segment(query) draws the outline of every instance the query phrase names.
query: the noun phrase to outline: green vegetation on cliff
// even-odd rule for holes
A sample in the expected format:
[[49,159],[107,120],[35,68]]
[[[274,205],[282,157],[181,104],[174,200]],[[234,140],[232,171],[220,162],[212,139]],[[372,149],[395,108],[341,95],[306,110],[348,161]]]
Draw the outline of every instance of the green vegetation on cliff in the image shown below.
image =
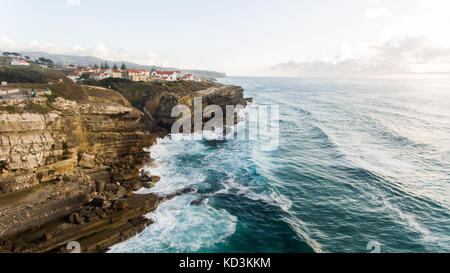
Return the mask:
[[87,95],[81,86],[64,76],[63,71],[41,68],[32,66],[28,67],[15,67],[7,66],[5,67],[0,67],[0,81],[4,81],[8,82],[8,87],[24,89],[44,89],[48,88],[53,91],[50,99],[57,97],[62,97],[77,101],[83,101],[87,100]]
[[46,74],[33,68],[29,67],[14,67],[16,68],[8,67],[0,67],[0,79],[9,83],[47,83],[50,75],[46,75]]
[[203,82],[180,81],[168,82],[153,82],[149,83],[139,82],[135,82],[125,79],[108,78],[100,81],[85,81],[84,84],[94,85],[112,89],[120,93],[135,107],[142,110],[148,100],[152,98],[155,94],[159,94],[163,92],[173,92],[188,93],[209,88],[215,83]]

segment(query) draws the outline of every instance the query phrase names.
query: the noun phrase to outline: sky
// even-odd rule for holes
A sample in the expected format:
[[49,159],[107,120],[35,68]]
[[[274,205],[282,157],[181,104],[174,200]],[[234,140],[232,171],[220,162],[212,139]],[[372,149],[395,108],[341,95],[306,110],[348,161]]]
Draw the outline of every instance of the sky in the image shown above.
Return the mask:
[[127,1],[105,0],[0,0],[0,51],[43,51],[52,53],[93,56],[115,61],[125,60],[147,65],[170,66],[188,69],[205,69],[225,72],[229,75],[254,76],[360,77],[445,77],[450,74],[450,1],[444,0],[242,0],[213,1],[209,0],[173,1],[131,0]]

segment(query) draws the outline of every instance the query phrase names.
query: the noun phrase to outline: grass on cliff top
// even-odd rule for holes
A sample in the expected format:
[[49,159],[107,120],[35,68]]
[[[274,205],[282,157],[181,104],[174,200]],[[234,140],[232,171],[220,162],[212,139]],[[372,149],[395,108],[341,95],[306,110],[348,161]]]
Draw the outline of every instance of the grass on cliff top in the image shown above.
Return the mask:
[[0,56],[0,66],[4,66],[8,65],[8,61],[7,61],[6,57]]
[[79,102],[84,102],[89,101],[89,94],[82,85],[84,84],[94,86],[98,86],[111,89],[120,93],[135,107],[142,110],[146,102],[155,96],[164,92],[171,92],[188,93],[193,92],[211,87],[215,83],[205,82],[177,81],[171,82],[153,82],[149,83],[141,82],[136,82],[124,79],[118,79],[110,78],[99,81],[86,80],[80,84],[75,83],[66,77],[63,70],[51,69],[46,69],[35,66],[24,67],[0,66],[0,81],[7,81],[9,87],[17,88],[36,89],[44,89],[48,88],[52,91],[52,95],[46,97],[51,102],[57,97],[61,97]]
[[170,82],[153,82],[149,83],[141,82],[135,82],[130,80],[124,79],[109,78],[99,81],[84,81],[83,84],[99,86],[106,88],[110,88],[120,93],[135,107],[142,110],[144,107],[147,101],[156,95],[165,92],[173,92],[188,93],[209,88],[213,85],[213,83],[205,82],[178,81]]
[[47,83],[50,81],[56,81],[63,76],[60,71],[50,69],[46,69],[36,66],[32,65],[30,66],[0,66],[0,80],[5,81],[9,83]]
[[6,66],[4,67],[0,67],[0,81],[4,81],[8,82],[8,87],[28,89],[44,89],[48,88],[52,90],[52,96],[48,97],[51,100],[57,97],[61,97],[72,100],[79,101],[85,101],[89,98],[82,87],[64,76],[63,71],[51,69],[46,69],[34,66],[26,67],[18,67]]
[[5,111],[9,113],[7,114],[12,114],[31,113],[43,114],[47,114],[52,111],[51,110],[48,106],[43,106],[39,104],[29,103],[31,104],[27,104],[25,107],[11,106],[4,106],[0,107],[0,112]]

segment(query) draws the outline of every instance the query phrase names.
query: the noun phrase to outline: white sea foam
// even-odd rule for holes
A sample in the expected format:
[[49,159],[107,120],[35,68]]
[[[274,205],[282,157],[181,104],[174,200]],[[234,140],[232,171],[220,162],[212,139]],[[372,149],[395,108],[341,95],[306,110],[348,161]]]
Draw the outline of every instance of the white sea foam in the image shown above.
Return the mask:
[[[143,233],[113,247],[110,252],[120,253],[125,252],[194,252],[213,245],[232,235],[236,228],[237,218],[226,211],[217,209],[208,204],[208,199],[199,206],[192,206],[191,202],[199,199],[198,194],[186,194],[163,203],[153,212],[146,216],[154,221]],[[154,175],[161,176],[161,180],[153,189],[141,189],[136,193],[141,194],[152,192],[161,196],[189,186],[194,187],[204,182],[206,175],[200,170],[193,172],[181,172],[176,161],[179,153],[188,150],[193,153],[201,153],[204,148],[200,141],[186,141],[179,135],[158,140],[156,145],[147,150],[155,159],[154,163],[144,169]]]
[[383,202],[386,208],[390,209],[391,210],[397,214],[403,222],[405,226],[406,226],[410,229],[421,234],[423,240],[427,242],[436,242],[437,238],[426,228],[419,223],[416,219],[414,215],[405,212],[384,198],[383,197]]
[[176,252],[176,253],[191,252],[196,252],[202,248],[206,248],[222,241],[233,234],[236,229],[237,218],[224,210],[218,210],[207,204],[207,202],[200,206],[192,206],[189,204],[197,198],[192,195],[185,195],[162,204],[153,212],[146,216],[154,221],[143,233],[127,241],[114,246],[109,252],[116,253],[136,252],[145,253]]

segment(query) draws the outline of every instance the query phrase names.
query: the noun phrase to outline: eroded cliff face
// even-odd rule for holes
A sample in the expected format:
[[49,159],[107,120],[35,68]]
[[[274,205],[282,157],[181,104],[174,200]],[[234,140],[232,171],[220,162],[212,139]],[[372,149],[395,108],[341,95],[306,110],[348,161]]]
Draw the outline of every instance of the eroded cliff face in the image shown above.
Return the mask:
[[194,112],[194,98],[202,98],[202,109],[209,105],[217,105],[221,107],[224,113],[226,112],[226,105],[241,105],[245,107],[247,105],[248,99],[244,99],[244,90],[238,86],[231,86],[220,84],[214,84],[207,89],[194,92],[164,92],[147,101],[144,108],[142,109],[145,114],[149,116],[152,121],[158,126],[167,130],[170,130],[172,125],[178,119],[171,116],[173,107],[177,105],[185,105],[189,107],[192,115]]
[[[217,104],[223,106],[233,104],[246,104],[242,88],[218,85],[212,89],[194,92],[177,93],[163,92],[155,95],[152,100],[147,101],[142,111],[135,108],[120,94],[111,90],[97,87],[84,87],[88,100],[74,101],[57,98],[53,102],[35,101],[52,110],[45,114],[0,112],[0,251],[28,252],[65,251],[66,242],[76,240],[82,243],[82,251],[93,252],[103,251],[112,245],[128,238],[143,230],[151,221],[142,216],[155,209],[160,202],[191,190],[185,189],[166,197],[157,197],[153,195],[134,195],[132,191],[159,181],[157,177],[148,176],[140,177],[139,169],[145,160],[152,160],[143,152],[143,148],[151,146],[157,137],[165,136],[159,129],[168,129],[175,119],[170,116],[172,107],[181,103],[192,107],[193,97],[202,96],[204,104]],[[31,101],[15,101],[15,105],[26,104]]]

